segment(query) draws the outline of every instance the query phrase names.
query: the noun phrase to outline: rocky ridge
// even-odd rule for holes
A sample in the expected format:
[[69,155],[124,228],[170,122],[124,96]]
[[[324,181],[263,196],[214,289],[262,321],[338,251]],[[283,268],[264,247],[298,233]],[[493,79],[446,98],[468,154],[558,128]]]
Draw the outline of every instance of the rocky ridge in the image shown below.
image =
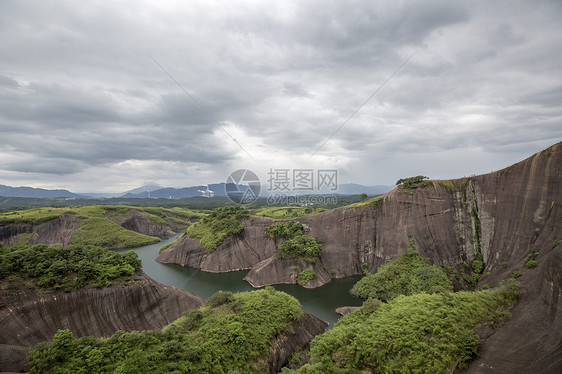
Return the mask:
[[70,329],[75,337],[90,336],[101,337],[110,335],[119,330],[129,331],[138,330],[160,329],[177,319],[185,310],[199,307],[206,301],[200,297],[174,287],[165,286],[152,280],[147,276],[142,274],[133,279],[138,282],[129,286],[117,285],[102,289],[88,288],[68,293],[61,291],[46,294],[36,290],[14,291],[4,290],[0,291],[0,371],[21,371],[27,360],[27,350],[37,343],[51,340],[57,329]]
[[[0,244],[7,247],[23,244],[27,245],[40,244],[52,245],[57,244],[65,247],[71,244],[73,235],[82,225],[82,219],[73,214],[64,213],[58,217],[43,223],[36,224],[26,223],[0,223]],[[165,224],[157,224],[152,221],[147,214],[141,211],[132,208],[124,212],[108,212],[106,218],[110,221],[128,230],[141,234],[163,238],[174,234],[175,230],[186,228],[170,220],[165,221]],[[173,216],[173,218],[184,220],[189,221],[179,216]]]

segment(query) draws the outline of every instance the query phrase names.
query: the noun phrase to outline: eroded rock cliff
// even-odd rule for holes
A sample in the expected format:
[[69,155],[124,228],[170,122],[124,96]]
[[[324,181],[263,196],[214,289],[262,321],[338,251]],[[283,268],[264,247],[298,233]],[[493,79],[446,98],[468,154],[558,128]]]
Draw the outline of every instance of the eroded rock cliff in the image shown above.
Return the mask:
[[[196,240],[185,236],[157,259],[162,262],[172,262],[209,271],[227,271],[239,269],[251,269],[245,279],[254,286],[296,282],[293,265],[314,269],[317,278],[305,286],[315,287],[329,282],[332,278],[361,274],[365,268],[373,272],[381,265],[404,254],[413,240],[417,251],[435,264],[450,266],[458,271],[471,262],[480,250],[485,268],[478,284],[494,285],[518,272],[523,291],[520,302],[512,309],[512,317],[503,327],[491,332],[482,346],[479,359],[472,363],[468,371],[480,373],[498,372],[502,373],[525,372],[558,373],[562,370],[562,244],[554,246],[562,237],[562,142],[508,168],[488,174],[453,180],[433,181],[429,187],[409,191],[398,188],[386,194],[378,206],[344,207],[296,219],[307,227],[306,233],[322,244],[321,256],[314,265],[291,259],[275,259],[275,244],[262,230],[274,220],[253,217],[243,222],[246,228],[242,235],[230,238],[209,255]],[[537,252],[538,267],[527,269],[526,264],[533,251]]]
[[73,234],[80,226],[81,220],[74,215],[64,214],[59,217],[50,221],[36,225],[24,223],[0,224],[0,244],[8,247],[21,244],[45,244],[49,245],[58,244],[65,246],[69,245]]
[[402,255],[410,245],[410,237],[414,240],[418,252],[436,264],[460,268],[462,263],[472,261],[480,248],[485,266],[484,273],[490,272],[487,282],[493,284],[524,266],[533,247],[540,252],[559,238],[562,213],[561,187],[562,145],[556,145],[504,170],[483,175],[448,181],[432,181],[431,186],[410,191],[396,189],[384,195],[382,203],[375,209],[369,206],[356,207],[348,206],[298,218],[306,227],[306,233],[322,244],[321,256],[314,265],[288,258],[278,260],[275,256],[276,243],[266,235],[265,228],[275,220],[262,217],[251,217],[242,221],[246,229],[241,235],[230,237],[210,255],[198,241],[191,239],[186,235],[160,254],[156,261],[193,267],[212,272],[223,272],[244,269],[251,269],[246,278],[255,287],[283,283],[296,283],[293,266],[312,269],[316,274],[316,279],[306,284],[310,288],[320,286],[335,278],[361,274],[365,268],[373,272],[381,265]]
[[27,361],[27,350],[37,343],[50,340],[58,329],[70,329],[75,337],[88,336],[108,336],[119,330],[128,331],[137,330],[160,329],[175,320],[187,309],[200,307],[205,300],[191,293],[157,283],[143,274],[134,279],[138,282],[130,286],[116,285],[103,289],[89,288],[67,293],[61,291],[47,294],[32,290],[18,291],[0,291],[0,371],[21,371]]
[[282,367],[287,365],[293,353],[307,350],[313,338],[317,335],[324,333],[328,328],[329,324],[321,320],[307,312],[304,312],[303,316],[286,327],[282,332],[272,343],[269,350],[268,366],[271,373],[278,373]]

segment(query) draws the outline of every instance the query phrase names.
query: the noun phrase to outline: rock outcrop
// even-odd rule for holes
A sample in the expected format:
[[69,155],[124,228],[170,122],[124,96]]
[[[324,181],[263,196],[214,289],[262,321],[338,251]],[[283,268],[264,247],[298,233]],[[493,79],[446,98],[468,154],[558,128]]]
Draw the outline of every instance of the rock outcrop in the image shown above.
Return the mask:
[[346,306],[342,307],[339,307],[334,311],[342,316],[344,316],[355,311],[355,310],[359,309],[359,307],[353,306]]
[[136,211],[131,211],[130,217],[121,223],[121,226],[126,229],[142,234],[152,236],[156,236],[161,238],[173,235],[174,233],[173,229],[177,229],[177,225],[167,226],[159,225],[154,223],[145,215],[140,212]]
[[[409,191],[397,188],[382,197],[382,202],[374,209],[370,206],[344,207],[298,218],[307,228],[306,233],[322,244],[321,256],[314,265],[291,259],[275,259],[275,244],[262,230],[274,220],[253,217],[242,222],[246,229],[242,235],[229,238],[211,254],[206,253],[198,241],[185,236],[161,254],[157,260],[195,267],[207,271],[227,271],[251,268],[245,279],[255,287],[283,283],[297,283],[293,267],[310,268],[316,273],[316,279],[305,286],[316,287],[329,282],[332,278],[362,274],[364,268],[374,273],[378,267],[404,254],[413,240],[417,252],[435,264],[449,266],[460,271],[465,262],[469,264],[480,250],[485,268],[478,284],[494,285],[516,272],[524,273],[519,279],[524,292],[519,303],[512,310],[513,317],[502,328],[490,333],[481,349],[481,357],[470,366],[469,371],[478,373],[499,372],[503,373],[522,372],[562,373],[562,244],[554,248],[554,244],[562,238],[562,142],[508,168],[488,174],[453,180],[432,181],[430,186]],[[538,268],[527,269],[526,264],[534,250],[538,252]]]
[[398,188],[384,195],[382,203],[375,209],[369,206],[354,207],[349,206],[297,218],[307,228],[305,234],[312,236],[322,244],[321,256],[314,265],[288,258],[279,261],[275,256],[276,243],[266,235],[264,228],[276,221],[262,217],[252,217],[242,220],[245,230],[242,234],[228,238],[210,255],[198,241],[191,239],[186,235],[160,254],[156,261],[167,263],[175,263],[211,272],[224,272],[251,268],[246,280],[256,287],[284,283],[296,283],[293,266],[313,269],[317,278],[305,286],[312,287],[320,286],[335,278],[362,274],[364,269],[374,272],[381,265],[402,255],[410,245],[410,239],[414,240],[418,252],[436,264],[449,266],[459,269],[464,261],[471,262],[480,248],[485,264],[484,272],[491,272],[486,283],[493,284],[507,277],[511,272],[524,266],[532,249],[548,248],[560,235],[560,221],[562,217],[562,145],[556,145],[504,170],[483,175],[447,181],[433,181],[430,187],[407,191]]
[[467,373],[517,373],[515,372],[554,374],[562,373],[562,337],[560,333],[562,329],[562,249],[562,245],[554,249],[550,248],[540,252],[538,259],[539,266],[526,272],[519,278],[523,293],[519,301],[511,311],[511,317],[505,325],[495,331],[482,345],[479,351],[480,357],[473,362],[468,369]]
[[308,349],[311,341],[315,336],[325,332],[328,328],[329,324],[325,322],[305,311],[303,316],[286,327],[283,331],[272,343],[269,350],[268,365],[271,373],[278,373],[282,367],[286,366],[294,352],[304,351]]
[[249,269],[261,261],[274,257],[276,247],[275,242],[265,233],[265,228],[275,222],[272,218],[252,216],[241,220],[245,228],[241,234],[228,238],[212,253],[208,253],[198,240],[192,240],[186,234],[180,238],[166,250],[159,255],[156,261],[163,263],[174,263],[189,267],[198,268],[210,272],[224,272]]
[[7,247],[22,244],[45,244],[49,245],[58,244],[65,246],[69,245],[73,234],[80,226],[81,220],[74,215],[64,214],[59,217],[44,223],[35,225],[31,224],[22,223],[4,224],[0,224],[0,244]]
[[119,330],[128,331],[137,330],[160,329],[177,319],[187,309],[200,307],[205,301],[201,298],[185,291],[159,284],[143,274],[135,278],[138,282],[129,286],[117,285],[102,289],[88,288],[68,293],[61,291],[53,293],[41,293],[34,290],[16,291],[0,290],[0,371],[21,371],[26,363],[28,349],[39,342],[51,340],[57,329],[70,329],[75,337],[90,336],[108,336]]

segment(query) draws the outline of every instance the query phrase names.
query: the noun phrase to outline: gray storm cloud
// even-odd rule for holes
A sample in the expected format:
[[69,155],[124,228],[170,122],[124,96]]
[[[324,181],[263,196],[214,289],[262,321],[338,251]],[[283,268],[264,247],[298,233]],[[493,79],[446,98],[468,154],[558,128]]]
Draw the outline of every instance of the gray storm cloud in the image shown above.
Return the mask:
[[[455,177],[502,168],[558,141],[562,136],[562,25],[562,3],[553,1],[452,2],[448,1],[351,1],[222,2],[206,1],[91,3],[63,1],[1,1],[0,6],[0,160],[0,184],[63,187],[81,191],[106,189],[115,186],[135,186],[145,180],[155,180],[175,186],[223,181],[229,171],[241,167],[262,169],[282,163],[288,167],[299,167],[411,53],[415,56],[309,162],[308,166],[338,168],[347,181],[368,184],[390,184],[400,177],[423,173],[435,178]],[[148,56],[152,55],[227,130],[228,135]],[[230,136],[252,154],[252,161]]]

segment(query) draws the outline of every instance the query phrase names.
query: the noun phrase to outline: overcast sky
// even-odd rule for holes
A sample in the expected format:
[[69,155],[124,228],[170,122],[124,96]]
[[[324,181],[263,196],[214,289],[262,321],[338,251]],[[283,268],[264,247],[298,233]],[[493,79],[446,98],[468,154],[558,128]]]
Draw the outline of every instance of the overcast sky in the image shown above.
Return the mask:
[[[78,192],[124,191],[151,182],[174,187],[224,181],[230,172],[243,167],[253,170],[264,180],[270,169],[338,169],[340,182],[392,185],[398,178],[421,174],[434,178],[452,178],[498,170],[562,140],[562,1],[548,1],[262,1],[17,1],[1,0],[0,9],[0,184],[69,189]],[[208,111],[218,124],[181,89],[176,81]],[[341,126],[376,90],[376,94],[345,125]]]

